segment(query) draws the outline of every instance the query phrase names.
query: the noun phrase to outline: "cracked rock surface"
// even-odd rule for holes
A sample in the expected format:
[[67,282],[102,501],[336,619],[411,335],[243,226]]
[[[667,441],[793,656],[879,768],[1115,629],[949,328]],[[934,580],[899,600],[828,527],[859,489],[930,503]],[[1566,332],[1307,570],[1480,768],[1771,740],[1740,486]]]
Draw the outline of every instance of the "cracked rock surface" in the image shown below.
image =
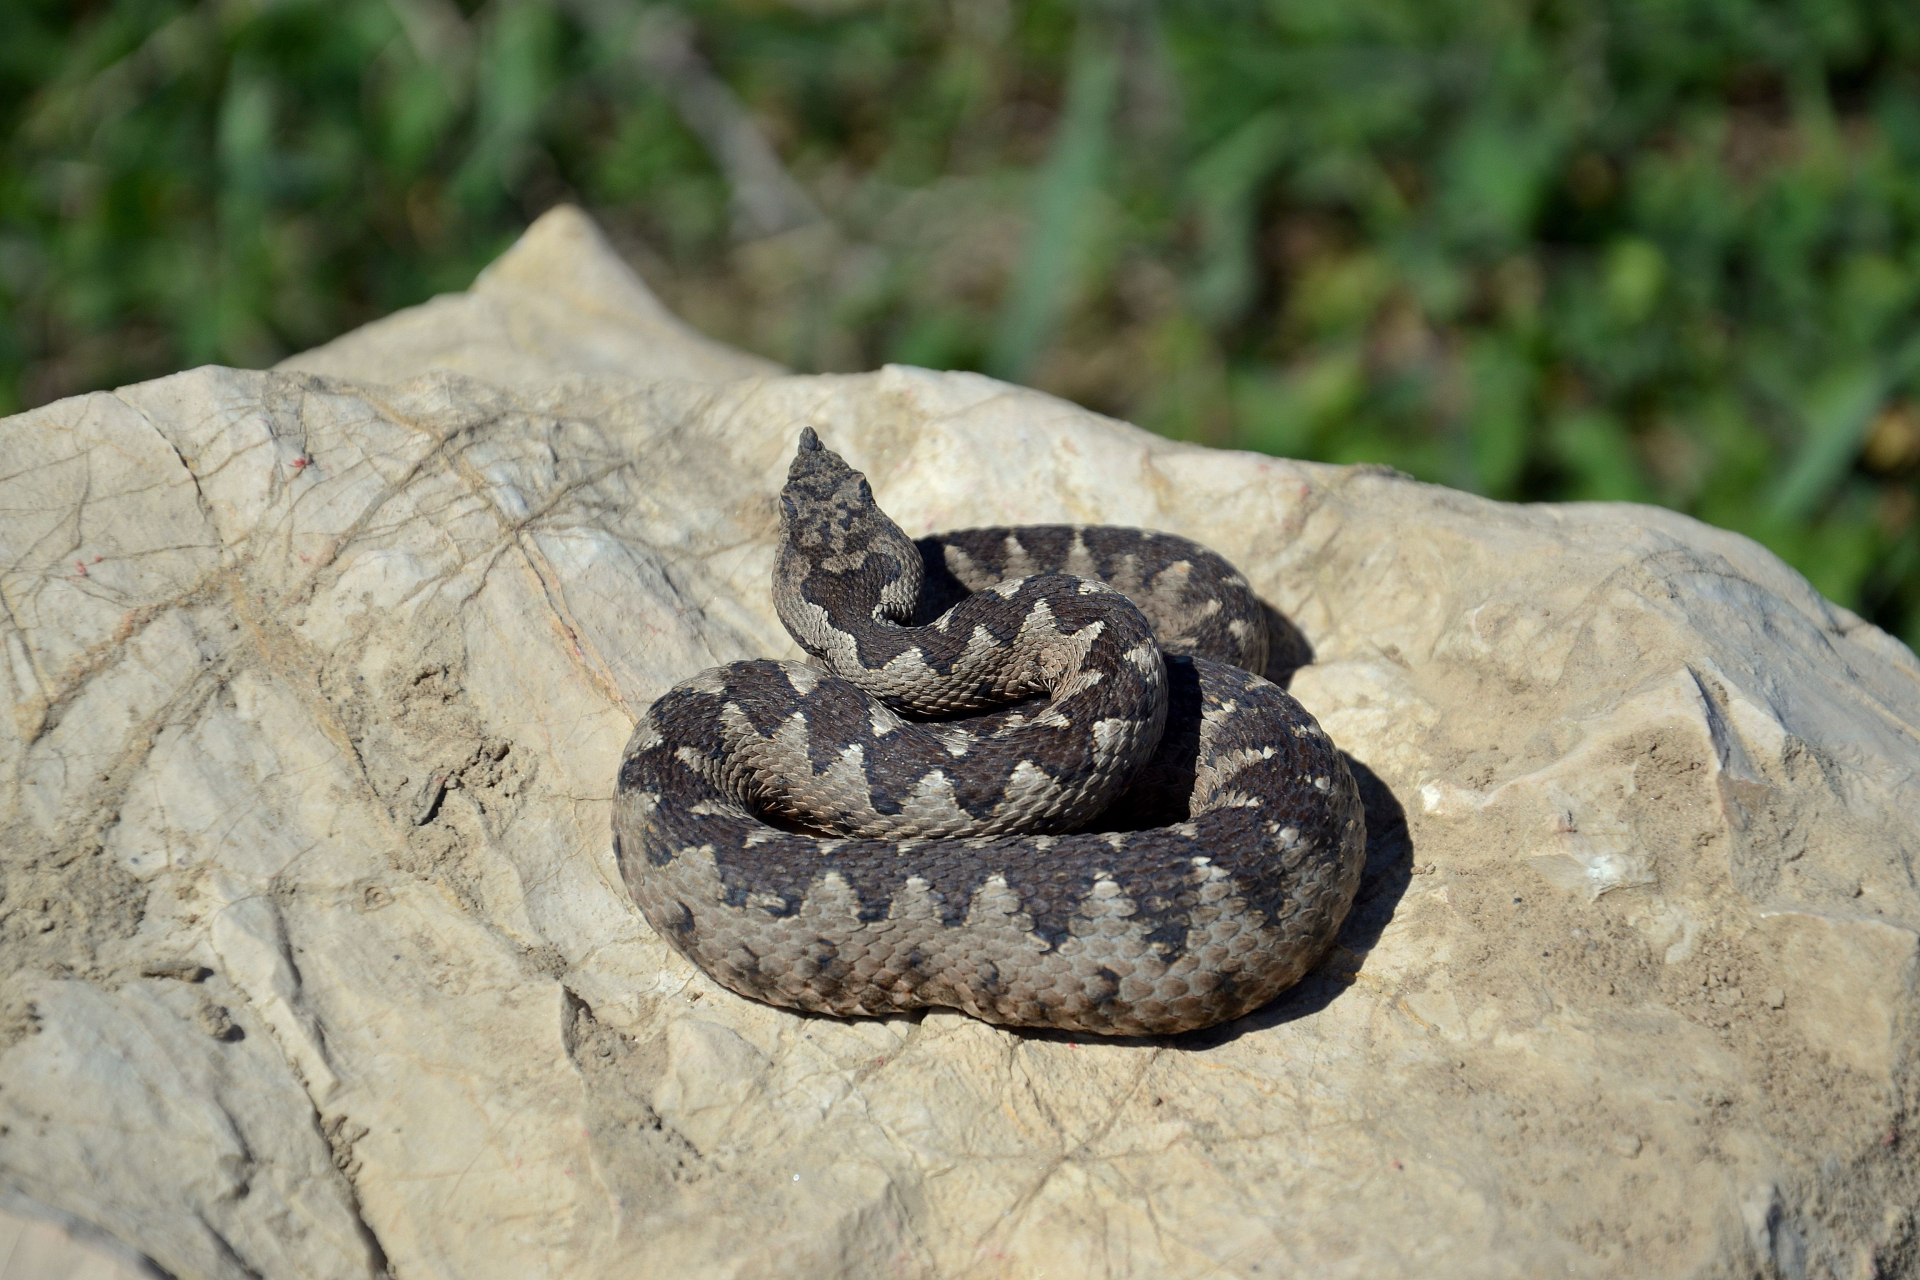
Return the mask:
[[[210,368],[49,405],[0,424],[0,592],[9,714],[0,718],[0,1203],[92,1224],[178,1277],[1920,1276],[1914,1097],[1920,850],[1920,663],[1750,541],[1650,507],[1503,505],[1392,475],[1187,447],[984,377],[895,368],[858,376],[793,377],[692,334],[666,313],[573,210],[551,213],[475,285],[261,373]],[[1144,525],[1199,539],[1236,563],[1299,635],[1274,669],[1360,765],[1371,826],[1368,875],[1337,952],[1297,989],[1238,1024],[1138,1043],[1007,1031],[949,1013],[863,1022],[799,1016],[732,996],[669,951],[626,900],[609,848],[612,773],[638,711],[698,668],[742,657],[798,657],[768,599],[780,476],[804,424],[859,466],[909,533],[979,524],[1072,521]]]

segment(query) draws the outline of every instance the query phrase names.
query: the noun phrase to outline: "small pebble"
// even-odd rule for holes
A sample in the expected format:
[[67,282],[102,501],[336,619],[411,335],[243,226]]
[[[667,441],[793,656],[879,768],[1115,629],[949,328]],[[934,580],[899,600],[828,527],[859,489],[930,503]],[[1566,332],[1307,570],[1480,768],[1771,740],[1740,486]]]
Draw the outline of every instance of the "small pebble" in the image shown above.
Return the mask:
[[204,1031],[217,1040],[233,1041],[243,1038],[242,1030],[232,1020],[229,1010],[224,1006],[208,1002],[202,1004],[195,1012],[195,1019]]
[[1775,986],[1768,990],[1765,997],[1768,1008],[1779,1009],[1784,1006],[1786,995],[1782,988]]
[[435,817],[445,794],[458,781],[443,775],[433,775],[418,794],[415,803],[412,820],[414,826],[423,826]]
[[182,959],[161,959],[148,962],[141,967],[142,976],[173,979],[193,983],[201,982],[212,975],[212,971],[194,961]]
[[1630,1159],[1636,1157],[1641,1151],[1643,1143],[1639,1135],[1632,1133],[1626,1133],[1613,1137],[1611,1144],[1615,1152],[1624,1157]]

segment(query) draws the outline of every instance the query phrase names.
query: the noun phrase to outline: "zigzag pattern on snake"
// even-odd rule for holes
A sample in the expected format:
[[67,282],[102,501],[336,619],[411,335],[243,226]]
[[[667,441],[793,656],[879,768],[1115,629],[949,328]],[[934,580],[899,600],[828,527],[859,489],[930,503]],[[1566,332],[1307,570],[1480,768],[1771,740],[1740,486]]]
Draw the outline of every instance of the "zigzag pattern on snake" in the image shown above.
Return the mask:
[[634,901],[661,936],[732,991],[778,1005],[839,1015],[875,1015],[945,1005],[994,1023],[1116,1034],[1167,1034],[1215,1024],[1254,1009],[1300,978],[1329,947],[1355,896],[1365,852],[1360,796],[1343,758],[1298,701],[1257,675],[1268,650],[1264,614],[1245,579],[1217,555],[1181,538],[1129,529],[1062,526],[971,530],[912,541],[876,506],[866,480],[805,429],[781,497],[782,531],[772,592],[779,615],[810,662],[740,661],[700,673],[664,694],[640,719],[619,765],[613,826],[616,855]]

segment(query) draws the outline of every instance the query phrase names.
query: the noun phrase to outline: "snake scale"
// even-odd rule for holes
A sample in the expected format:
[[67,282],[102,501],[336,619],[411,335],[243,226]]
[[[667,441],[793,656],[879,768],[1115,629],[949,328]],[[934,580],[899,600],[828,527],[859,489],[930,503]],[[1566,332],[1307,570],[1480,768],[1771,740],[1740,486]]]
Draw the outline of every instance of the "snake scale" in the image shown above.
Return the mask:
[[875,1015],[945,1005],[991,1022],[1119,1035],[1182,1032],[1240,1016],[1298,980],[1331,944],[1358,888],[1365,847],[1361,799],[1344,759],[1297,700],[1257,675],[1268,650],[1264,614],[1245,579],[1220,557],[1182,538],[1130,529],[1064,526],[967,530],[912,542],[877,506],[865,478],[804,429],[781,499],[782,530],[772,590],[778,614],[810,662],[744,661],[710,669],[672,688],[641,717],[619,765],[613,822],[615,853],[633,899],[658,934],[729,989],[777,1005],[838,1015]]

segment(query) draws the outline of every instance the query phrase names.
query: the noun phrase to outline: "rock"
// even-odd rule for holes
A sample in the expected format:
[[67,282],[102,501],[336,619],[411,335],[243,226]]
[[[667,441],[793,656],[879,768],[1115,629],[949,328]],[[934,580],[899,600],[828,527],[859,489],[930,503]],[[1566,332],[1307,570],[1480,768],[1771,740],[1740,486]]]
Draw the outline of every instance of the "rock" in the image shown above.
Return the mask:
[[[0,906],[0,1166],[10,1193],[99,1227],[177,1276],[297,1276],[1540,1275],[1912,1274],[1919,1189],[1903,1100],[1913,1088],[1920,780],[1920,663],[1896,641],[1827,601],[1756,543],[1667,512],[1628,505],[1505,506],[1366,467],[1338,468],[1188,447],[970,373],[791,377],[690,334],[662,310],[574,211],[548,215],[467,294],[412,309],[266,373],[206,368],[21,414],[0,429],[0,580],[11,714],[0,727],[6,884]],[[948,1012],[860,1023],[798,1016],[741,1000],[694,971],[650,933],[622,892],[607,833],[613,765],[638,711],[671,684],[719,660],[796,654],[768,600],[778,480],[803,423],[849,457],[909,532],[982,523],[1076,520],[1146,525],[1193,536],[1233,559],[1300,635],[1275,668],[1360,766],[1371,826],[1368,879],[1336,953],[1293,993],[1233,1025],[1171,1041],[1117,1042],[1005,1031]]]

